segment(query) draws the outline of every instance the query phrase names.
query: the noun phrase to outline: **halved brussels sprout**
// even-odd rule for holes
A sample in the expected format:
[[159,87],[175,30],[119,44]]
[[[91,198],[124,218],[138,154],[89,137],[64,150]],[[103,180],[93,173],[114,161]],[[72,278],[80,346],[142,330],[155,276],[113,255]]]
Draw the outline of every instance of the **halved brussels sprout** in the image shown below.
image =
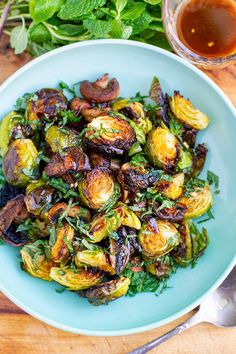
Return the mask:
[[34,122],[33,124],[38,120],[45,116],[52,118],[56,117],[59,112],[67,109],[67,100],[62,91],[48,88],[45,88],[38,91],[27,101],[26,110],[26,118],[30,121]]
[[143,256],[143,257],[145,261],[145,269],[150,273],[160,278],[167,276],[171,273],[173,269],[173,265],[167,260],[169,259],[165,259],[165,256],[163,257],[158,258],[157,260],[148,258],[148,257]]
[[208,126],[209,122],[209,118],[203,113],[197,109],[193,106],[189,99],[185,99],[184,97],[179,94],[179,92],[175,91],[173,96],[170,99],[170,107],[172,111],[179,120],[188,125],[198,130],[200,130],[204,129]]
[[163,168],[166,170],[172,170],[175,168],[178,161],[180,150],[179,144],[177,138],[167,129],[159,127],[150,132],[147,139],[146,150],[148,157],[154,166],[158,166]]
[[112,280],[95,286],[92,288],[85,291],[80,294],[88,299],[91,304],[97,305],[104,304],[119,298],[125,295],[128,291],[130,283],[130,279],[126,277],[121,277],[118,279]]
[[119,274],[123,272],[123,271],[126,267],[129,261],[130,257],[130,251],[131,249],[130,244],[127,237],[128,235],[125,228],[121,227],[117,232],[118,238],[117,240],[111,238],[110,241],[110,246],[109,250],[110,252],[109,257],[112,267],[116,270],[116,274]]
[[87,145],[93,149],[101,151],[107,153],[123,154],[123,152],[129,149],[136,141],[136,135],[134,130],[124,117],[123,119],[122,116],[111,116],[107,115],[105,116],[101,116],[94,119],[87,126],[88,130],[84,136],[84,140]]
[[191,235],[190,231],[189,224],[186,220],[179,228],[180,238],[180,243],[177,248],[173,251],[173,256],[175,260],[180,266],[184,267],[188,265],[192,262],[193,258],[193,251]]
[[134,129],[136,133],[137,140],[143,145],[146,141],[145,135],[149,133],[152,129],[152,123],[146,116],[143,105],[139,102],[129,102],[129,100],[119,100],[112,105],[113,110],[122,114],[128,118],[130,119],[129,122]]
[[114,268],[113,268],[109,262],[109,258],[107,254],[101,249],[96,249],[98,250],[83,250],[78,252],[75,257],[75,262],[77,266],[78,267],[79,267],[84,264],[85,265],[89,265],[89,266],[97,268],[110,274],[113,275],[116,273]]
[[158,203],[154,203],[153,208],[153,212],[157,217],[158,219],[163,220],[167,220],[174,223],[177,223],[183,220],[186,212],[187,208],[184,204],[179,203],[179,202],[172,206],[162,208],[160,203],[156,202]]
[[59,263],[68,259],[73,252],[73,248],[72,243],[74,236],[74,228],[73,228],[69,225],[65,223],[61,227],[57,227],[56,230],[56,240],[50,251],[50,257],[55,263]]
[[189,197],[184,196],[180,198],[179,202],[187,206],[187,211],[185,215],[185,218],[190,219],[199,217],[205,213],[211,208],[213,201],[213,199],[211,191],[208,183],[206,183],[205,187],[200,188],[198,187],[192,192],[191,192]]
[[77,145],[79,141],[79,137],[76,131],[73,130],[68,128],[62,128],[58,126],[54,125],[47,130],[45,137],[46,142],[49,144],[53,152],[59,152],[65,148]]
[[119,203],[116,207],[112,209],[106,214],[100,214],[95,217],[90,224],[89,231],[89,236],[92,243],[100,242],[100,241],[108,236],[112,232],[118,229],[122,225],[130,227],[137,229],[141,229],[141,225],[140,221],[133,211],[128,208],[125,204]]
[[83,207],[76,205],[78,206],[73,206],[68,209],[68,205],[65,203],[61,202],[56,204],[50,209],[48,213],[48,217],[49,221],[53,224],[57,223],[58,220],[63,213],[67,211],[67,215],[70,217],[75,218],[80,218],[86,221],[87,222],[89,222],[91,218],[91,215],[89,210]]
[[32,244],[24,246],[21,250],[20,253],[22,260],[23,264],[22,266],[25,271],[34,277],[40,278],[44,280],[51,281],[53,280],[50,276],[50,271],[53,266],[54,265],[52,261],[47,259],[41,247],[42,241],[38,240],[40,241],[37,241]]
[[189,150],[185,150],[182,148],[181,147],[180,154],[178,164],[178,168],[181,170],[185,170],[189,169],[192,165],[192,155],[190,151]]
[[87,289],[101,282],[103,278],[103,274],[100,272],[94,269],[88,269],[86,270],[83,268],[74,269],[66,268],[63,269],[58,267],[52,267],[50,273],[50,277],[55,281],[66,287],[70,290],[77,291]]
[[20,114],[14,111],[12,111],[1,120],[0,125],[0,156],[4,156],[7,151],[9,147],[11,138],[11,134],[15,124],[21,120],[22,118]]
[[87,173],[84,177],[79,183],[78,187],[81,199],[83,203],[93,209],[98,209],[102,210],[106,205],[113,206],[116,202],[120,195],[120,189],[118,184],[116,181],[115,177],[112,172],[108,169],[103,167],[98,167]]
[[32,140],[28,139],[18,139],[13,141],[4,157],[3,164],[3,171],[7,181],[13,185],[22,186],[26,186],[30,180],[35,178],[34,176],[37,169],[37,160],[38,152]]
[[122,165],[118,175],[118,179],[124,189],[126,187],[129,189],[135,191],[148,188],[150,185],[154,183],[156,179],[152,173],[152,171],[144,167],[139,165],[135,166],[131,165],[133,164],[128,162]]
[[52,187],[46,185],[42,185],[33,189],[29,192],[26,193],[25,202],[28,212],[33,214],[36,215],[40,215],[45,207],[47,207],[52,201],[53,193],[54,191]]
[[177,174],[172,176],[172,177],[171,181],[165,181],[161,180],[159,181],[155,184],[155,188],[157,188],[159,192],[161,192],[164,196],[173,200],[175,200],[180,197],[183,193],[183,189],[185,176],[184,173],[179,173]]
[[138,236],[142,249],[143,254],[151,258],[158,257],[162,256],[171,251],[174,247],[178,245],[180,241],[179,233],[175,226],[171,223],[167,221],[161,220],[156,220],[156,226],[149,222],[143,224]]

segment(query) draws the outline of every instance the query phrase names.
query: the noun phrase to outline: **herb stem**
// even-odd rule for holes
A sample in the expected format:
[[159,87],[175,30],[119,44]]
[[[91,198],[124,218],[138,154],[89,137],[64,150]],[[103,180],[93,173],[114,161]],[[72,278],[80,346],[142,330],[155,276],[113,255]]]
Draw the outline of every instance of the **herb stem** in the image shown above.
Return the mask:
[[53,36],[58,39],[62,40],[69,41],[73,42],[86,40],[91,38],[91,36],[89,32],[88,31],[86,32],[82,35],[78,36],[73,36],[75,37],[69,36],[59,35],[55,30],[55,26],[53,26],[47,23],[48,22],[43,22],[44,25],[48,30],[51,34]]

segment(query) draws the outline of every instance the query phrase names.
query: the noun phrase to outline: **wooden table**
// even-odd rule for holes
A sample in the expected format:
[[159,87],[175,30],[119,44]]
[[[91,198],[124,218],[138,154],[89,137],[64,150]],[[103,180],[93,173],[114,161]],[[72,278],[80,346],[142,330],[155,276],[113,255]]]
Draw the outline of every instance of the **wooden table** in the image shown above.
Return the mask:
[[[172,323],[157,329],[140,334],[120,337],[90,337],[71,334],[58,330],[35,319],[24,312],[7,299],[4,295],[0,293],[0,353],[9,354],[23,354],[48,353],[52,354],[57,353],[64,354],[68,353],[93,354],[124,354],[133,349],[163,334],[184,320],[188,318],[190,314]],[[158,348],[153,350],[152,353],[165,354],[205,354],[209,353],[220,354],[236,354],[236,329],[220,329],[208,324],[201,324],[178,336],[175,337]],[[6,37],[0,41],[0,83],[5,80],[8,76],[30,59],[27,55],[15,56],[9,48]],[[236,106],[236,64],[220,70],[206,72],[224,91]]]

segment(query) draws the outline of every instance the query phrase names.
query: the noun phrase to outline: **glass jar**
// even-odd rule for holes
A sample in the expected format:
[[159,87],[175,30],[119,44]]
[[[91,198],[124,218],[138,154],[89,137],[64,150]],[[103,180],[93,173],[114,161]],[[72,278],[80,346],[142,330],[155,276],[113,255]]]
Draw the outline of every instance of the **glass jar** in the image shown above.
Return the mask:
[[170,44],[174,50],[177,54],[191,62],[191,63],[203,68],[209,69],[217,67],[222,67],[227,65],[235,61],[236,61],[236,53],[224,57],[214,58],[205,57],[196,53],[192,51],[181,42],[178,37],[176,26],[176,14],[179,8],[185,0],[163,0],[162,13],[163,21],[165,29],[166,34]]

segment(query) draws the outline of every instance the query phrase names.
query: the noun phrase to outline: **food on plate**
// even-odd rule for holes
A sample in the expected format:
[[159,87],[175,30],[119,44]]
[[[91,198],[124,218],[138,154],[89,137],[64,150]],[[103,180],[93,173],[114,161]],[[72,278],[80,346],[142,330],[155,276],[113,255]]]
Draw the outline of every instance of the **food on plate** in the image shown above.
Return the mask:
[[193,220],[207,213],[209,219],[213,216],[211,209],[213,198],[210,186],[217,176],[208,171],[209,182],[197,176],[202,172],[207,156],[207,148],[203,143],[196,145],[196,138],[198,131],[206,128],[210,119],[176,91],[172,96],[163,93],[158,79],[154,78],[148,98],[139,94],[131,98],[121,98],[119,81],[106,74],[96,81],[83,80],[80,85],[81,97],[65,95],[62,89],[43,88],[27,96],[25,104],[20,109],[12,111],[3,118],[0,124],[0,151],[2,158],[0,198],[0,236],[3,241],[15,247],[19,247],[23,270],[34,277],[59,283],[66,289],[75,292],[95,305],[105,304],[127,294],[133,295],[143,291],[156,291],[177,268],[195,264],[208,245],[207,229],[198,230]]

